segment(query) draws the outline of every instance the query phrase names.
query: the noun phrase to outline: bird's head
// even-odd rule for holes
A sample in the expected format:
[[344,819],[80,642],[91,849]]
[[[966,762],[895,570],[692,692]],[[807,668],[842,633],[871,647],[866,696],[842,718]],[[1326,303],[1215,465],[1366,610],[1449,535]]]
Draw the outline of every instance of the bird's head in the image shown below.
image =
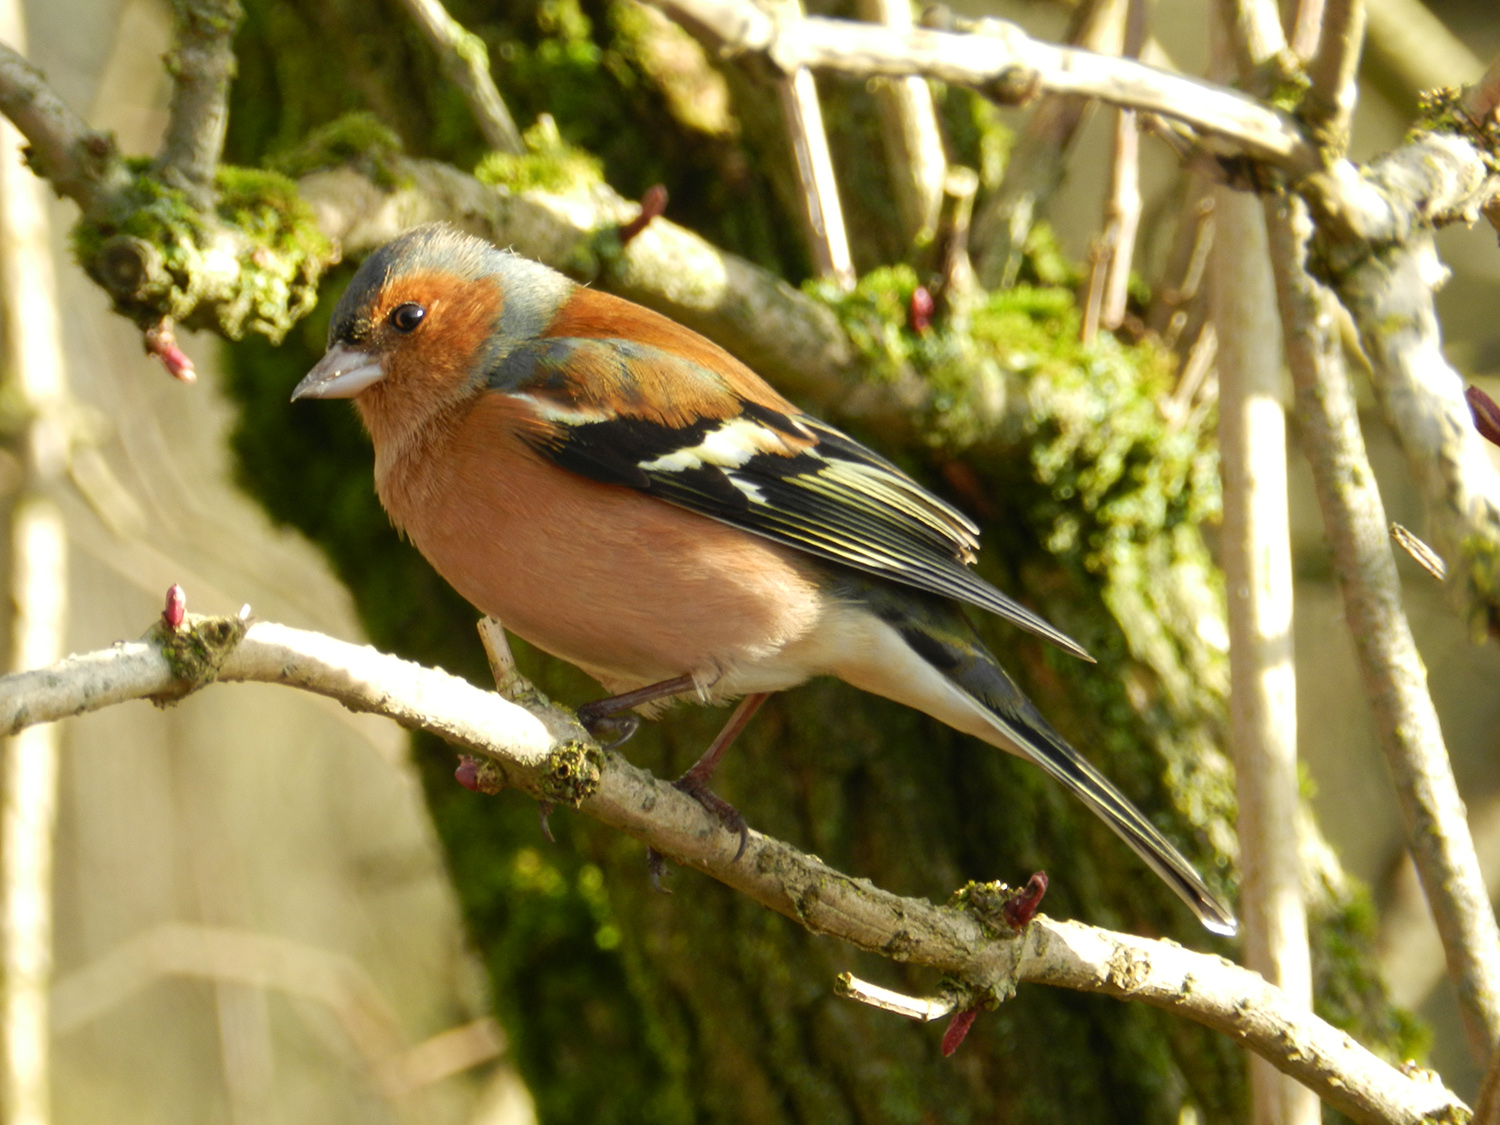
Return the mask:
[[326,355],[296,387],[291,398],[353,398],[378,445],[383,431],[394,425],[411,426],[479,393],[489,372],[518,344],[544,334],[555,313],[575,288],[574,283],[548,268],[441,224],[430,224],[410,230],[377,250],[363,263],[333,311]]

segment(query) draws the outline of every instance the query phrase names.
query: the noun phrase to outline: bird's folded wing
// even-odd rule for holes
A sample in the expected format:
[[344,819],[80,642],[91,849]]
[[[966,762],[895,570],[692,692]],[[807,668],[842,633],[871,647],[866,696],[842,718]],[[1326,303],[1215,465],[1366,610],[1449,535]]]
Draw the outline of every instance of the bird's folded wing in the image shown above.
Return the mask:
[[521,345],[487,374],[490,393],[503,393],[526,405],[538,423],[524,435],[537,452],[561,467],[596,481],[625,486],[827,560],[906,585],[973,604],[1033,632],[1087,660],[1087,653],[1067,636],[984,581],[969,568],[978,547],[978,528],[962,513],[929,492],[895,466],[836,429],[806,415],[780,411],[738,394],[720,373],[663,349],[621,340],[551,338]]

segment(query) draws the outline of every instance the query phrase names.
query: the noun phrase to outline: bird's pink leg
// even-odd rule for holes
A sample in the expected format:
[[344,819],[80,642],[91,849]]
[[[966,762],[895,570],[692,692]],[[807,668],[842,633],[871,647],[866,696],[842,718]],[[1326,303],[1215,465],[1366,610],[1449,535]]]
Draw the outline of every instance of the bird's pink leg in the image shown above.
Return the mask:
[[693,678],[688,674],[620,694],[583,704],[576,712],[581,723],[596,738],[605,732],[614,733],[616,737],[604,747],[611,750],[629,739],[638,728],[640,719],[634,716],[621,714],[641,705],[693,691],[695,686]]
[[762,692],[745,696],[708,749],[693,766],[674,783],[675,787],[693,797],[707,810],[717,815],[731,832],[738,832],[740,840],[736,861],[742,856],[748,842],[748,828],[742,815],[730,804],[708,789],[708,783],[723,754],[742,732],[756,712],[771,694]]
[[[729,831],[738,833],[740,840],[736,861],[742,856],[748,844],[748,828],[742,814],[708,788],[708,783],[723,754],[743,731],[770,693],[754,693],[744,697],[708,749],[692,767],[673,783],[675,787],[697,800],[705,809],[719,817]],[[686,675],[581,705],[576,712],[582,724],[597,738],[602,731],[620,731],[608,748],[619,745],[633,734],[639,724],[638,717],[619,714],[643,704],[686,693],[694,689],[693,677]],[[654,849],[649,849],[653,884],[659,887],[662,859]]]

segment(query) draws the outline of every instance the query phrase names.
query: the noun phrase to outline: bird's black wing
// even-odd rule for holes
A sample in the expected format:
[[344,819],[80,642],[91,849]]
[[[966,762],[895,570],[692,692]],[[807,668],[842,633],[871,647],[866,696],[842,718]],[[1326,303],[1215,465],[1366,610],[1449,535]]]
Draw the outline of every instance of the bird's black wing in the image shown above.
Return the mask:
[[561,467],[594,480],[638,489],[662,500],[847,567],[977,606],[1031,631],[1084,659],[1092,659],[1077,643],[970,570],[978,548],[978,527],[962,513],[922,487],[902,470],[833,427],[804,414],[775,409],[737,394],[724,378],[704,366],[660,348],[614,339],[544,339],[519,346],[489,372],[488,387],[528,405],[538,424],[525,435],[538,453]]

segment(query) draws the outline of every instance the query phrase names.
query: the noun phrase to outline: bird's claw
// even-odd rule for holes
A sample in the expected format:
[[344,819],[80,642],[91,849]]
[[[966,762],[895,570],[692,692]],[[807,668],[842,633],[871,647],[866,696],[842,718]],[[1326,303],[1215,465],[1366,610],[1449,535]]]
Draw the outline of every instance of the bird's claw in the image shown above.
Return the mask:
[[744,817],[735,807],[713,792],[690,771],[673,783],[674,787],[692,797],[709,813],[718,817],[728,831],[739,835],[739,846],[734,858],[736,862],[743,856],[748,844],[748,827]]
[[591,713],[589,703],[578,708],[577,715],[582,725],[601,745],[603,750],[613,750],[629,740],[639,728],[641,720],[638,716],[601,713]]
[[655,848],[648,846],[647,857],[647,867],[649,880],[653,889],[659,893],[668,895],[672,894],[671,889],[665,886],[663,881],[667,871],[665,856]]

